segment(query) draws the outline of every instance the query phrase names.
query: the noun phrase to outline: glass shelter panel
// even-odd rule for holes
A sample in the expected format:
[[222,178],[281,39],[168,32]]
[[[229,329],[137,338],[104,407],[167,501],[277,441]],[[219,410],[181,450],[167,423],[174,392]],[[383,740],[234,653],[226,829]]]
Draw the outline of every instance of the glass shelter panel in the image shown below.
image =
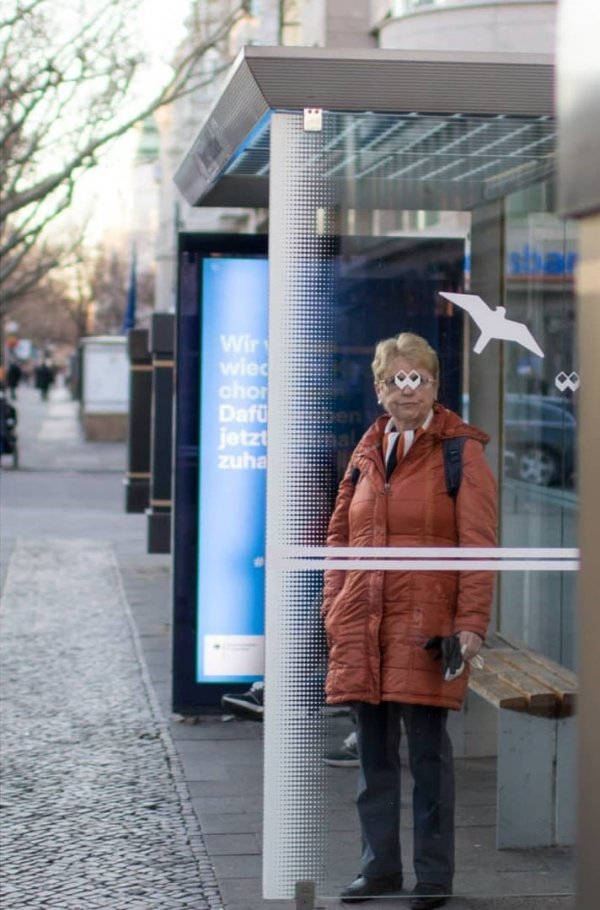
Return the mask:
[[[417,885],[471,897],[572,892],[576,677],[574,671],[576,477],[574,459],[578,373],[573,338],[572,272],[575,254],[569,227],[553,216],[548,184],[553,168],[554,126],[548,118],[479,117],[324,113],[322,130],[306,129],[302,113],[274,113],[270,125],[270,199],[269,427],[267,492],[264,897],[292,898],[296,881],[313,880],[321,897],[337,897],[360,872],[406,900]],[[439,363],[421,348],[384,353],[372,371],[376,343],[404,332],[420,336],[436,352]],[[477,650],[477,633],[487,634],[480,661],[461,661],[460,646]],[[386,472],[385,457],[397,442],[403,450]],[[467,436],[459,451],[443,439]],[[549,469],[549,438],[556,442],[555,460]]]
[[[576,258],[574,226],[554,215],[552,184],[543,182],[509,195],[505,201],[506,271],[506,310],[531,327],[544,352],[543,359],[517,345],[509,345],[505,351],[504,388],[504,463],[502,493],[502,529],[505,546],[575,547],[577,514],[576,465],[578,392],[581,380],[578,369],[575,327],[574,269]],[[506,634],[526,643],[574,670],[575,666],[575,576],[571,574],[556,578],[540,573],[530,576],[506,576],[501,579],[499,628]]]

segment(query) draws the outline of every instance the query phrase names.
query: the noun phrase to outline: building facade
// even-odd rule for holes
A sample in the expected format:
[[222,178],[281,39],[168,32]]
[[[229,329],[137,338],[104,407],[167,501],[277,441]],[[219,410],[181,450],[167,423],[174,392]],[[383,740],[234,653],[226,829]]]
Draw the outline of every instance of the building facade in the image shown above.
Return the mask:
[[453,52],[467,51],[490,52],[553,53],[555,48],[557,7],[556,0],[372,0],[370,27],[377,36],[378,47],[386,48],[423,49]]

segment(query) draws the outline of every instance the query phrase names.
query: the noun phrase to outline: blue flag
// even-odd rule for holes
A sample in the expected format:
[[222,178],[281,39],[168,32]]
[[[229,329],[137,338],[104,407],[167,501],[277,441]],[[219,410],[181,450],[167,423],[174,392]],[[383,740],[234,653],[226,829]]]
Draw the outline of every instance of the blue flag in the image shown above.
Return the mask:
[[137,258],[135,245],[132,250],[130,277],[127,298],[127,306],[125,312],[121,329],[122,334],[126,334],[130,330],[135,328],[136,316],[137,288],[136,260]]

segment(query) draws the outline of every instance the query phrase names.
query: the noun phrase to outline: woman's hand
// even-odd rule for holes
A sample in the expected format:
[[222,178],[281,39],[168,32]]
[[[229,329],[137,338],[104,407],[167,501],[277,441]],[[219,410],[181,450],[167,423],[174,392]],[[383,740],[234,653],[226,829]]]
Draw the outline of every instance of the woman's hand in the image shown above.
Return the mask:
[[475,633],[468,631],[460,631],[458,635],[461,648],[466,647],[462,657],[467,662],[477,655],[482,645],[482,638]]

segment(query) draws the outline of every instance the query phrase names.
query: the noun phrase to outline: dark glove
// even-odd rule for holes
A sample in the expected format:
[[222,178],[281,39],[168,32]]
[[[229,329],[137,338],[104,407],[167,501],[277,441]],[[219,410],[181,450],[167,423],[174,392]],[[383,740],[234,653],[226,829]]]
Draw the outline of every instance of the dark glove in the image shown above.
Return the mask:
[[464,670],[464,662],[460,642],[457,635],[450,636],[435,636],[428,640],[424,646],[424,650],[436,650],[435,660],[442,660],[442,672],[445,680],[450,681],[461,675]]

